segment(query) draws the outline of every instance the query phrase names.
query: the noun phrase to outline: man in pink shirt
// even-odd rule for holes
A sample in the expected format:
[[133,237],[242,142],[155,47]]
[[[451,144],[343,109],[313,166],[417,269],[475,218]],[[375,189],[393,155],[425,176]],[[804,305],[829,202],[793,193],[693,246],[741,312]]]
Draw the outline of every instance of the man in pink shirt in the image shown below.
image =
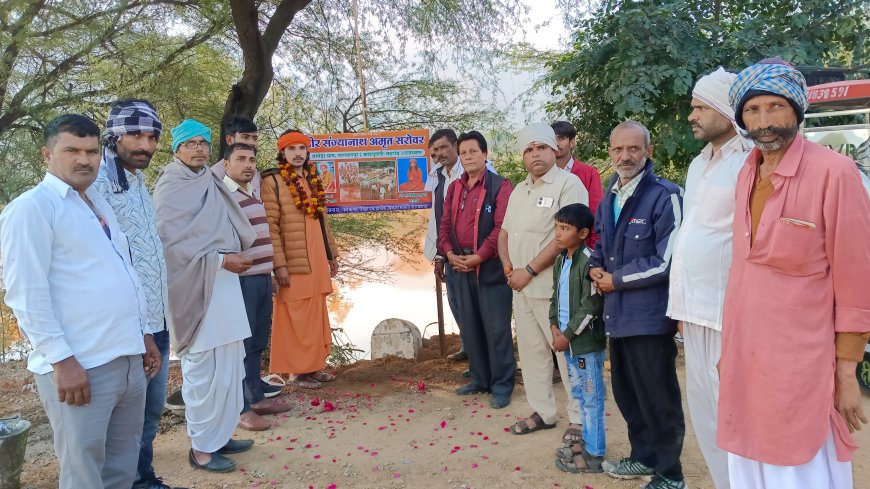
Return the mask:
[[[571,123],[566,121],[557,121],[550,124],[556,134],[557,152],[557,166],[570,172],[579,178],[588,192],[590,210],[595,214],[599,203],[603,197],[603,189],[600,172],[592,166],[577,160],[573,157],[573,152],[576,146],[576,139],[577,131]],[[593,231],[586,241],[587,245],[593,249],[598,239],[598,234]]]
[[734,221],[733,260],[724,303],[718,427],[718,446],[728,452],[730,486],[743,489],[852,488],[851,456],[857,447],[850,433],[866,422],[854,370],[870,334],[870,297],[866,292],[866,278],[870,273],[870,203],[853,161],[845,156],[808,141],[797,132],[808,104],[804,75],[779,58],[762,61],[740,72],[728,95],[738,124],[756,144],[738,175]]

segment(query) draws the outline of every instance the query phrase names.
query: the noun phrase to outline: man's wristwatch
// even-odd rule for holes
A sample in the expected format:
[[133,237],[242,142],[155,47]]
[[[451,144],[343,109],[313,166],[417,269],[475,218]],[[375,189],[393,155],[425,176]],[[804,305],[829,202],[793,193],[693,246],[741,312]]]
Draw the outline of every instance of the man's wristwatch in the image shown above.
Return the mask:
[[536,277],[538,274],[530,265],[526,265],[525,269],[532,277]]
[[445,257],[444,257],[440,255],[436,255],[433,259],[433,262],[444,262],[446,261]]

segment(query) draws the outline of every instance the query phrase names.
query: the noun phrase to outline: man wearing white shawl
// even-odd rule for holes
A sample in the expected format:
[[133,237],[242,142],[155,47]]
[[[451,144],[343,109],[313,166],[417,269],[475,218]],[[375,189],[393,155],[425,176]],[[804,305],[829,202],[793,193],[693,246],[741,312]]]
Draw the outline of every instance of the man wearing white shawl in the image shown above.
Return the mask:
[[728,102],[728,92],[736,76],[721,68],[699,79],[692,93],[692,111],[688,118],[695,138],[708,143],[689,167],[684,198],[684,222],[678,233],[671,265],[668,316],[679,321],[685,344],[688,406],[697,439],[717,489],[729,489],[727,453],[717,447],[716,436],[719,378],[716,368],[721,352],[722,313],[725,288],[731,261],[732,226],[735,204],[735,188],[738,174],[752,145],[736,132],[733,110]]
[[235,463],[222,455],[244,452],[252,447],[252,440],[231,440],[243,407],[242,388],[244,351],[243,340],[251,334],[237,274],[247,270],[253,262],[239,253],[254,242],[256,234],[245,215],[228,190],[207,166],[210,151],[211,131],[200,123],[189,118],[171,130],[175,160],[163,168],[158,178],[154,194],[158,232],[163,242],[167,266],[169,295],[168,318],[172,343],[180,357],[183,377],[182,393],[186,407],[185,414],[192,447],[189,453],[189,462],[192,466],[214,472],[229,472],[235,468]]

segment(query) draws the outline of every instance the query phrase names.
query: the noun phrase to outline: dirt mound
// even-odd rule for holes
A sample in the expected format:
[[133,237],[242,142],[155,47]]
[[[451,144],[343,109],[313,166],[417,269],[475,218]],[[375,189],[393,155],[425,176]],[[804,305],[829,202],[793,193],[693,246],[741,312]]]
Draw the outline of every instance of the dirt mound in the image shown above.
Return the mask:
[[[464,382],[461,373],[468,368],[467,362],[456,362],[441,358],[439,336],[423,339],[422,347],[417,360],[406,359],[394,356],[388,356],[374,360],[362,360],[350,365],[339,367],[335,373],[344,382],[376,383],[386,381],[415,383],[421,380],[431,383],[449,383],[453,384]],[[459,350],[459,336],[454,334],[445,335],[446,353],[450,354]]]

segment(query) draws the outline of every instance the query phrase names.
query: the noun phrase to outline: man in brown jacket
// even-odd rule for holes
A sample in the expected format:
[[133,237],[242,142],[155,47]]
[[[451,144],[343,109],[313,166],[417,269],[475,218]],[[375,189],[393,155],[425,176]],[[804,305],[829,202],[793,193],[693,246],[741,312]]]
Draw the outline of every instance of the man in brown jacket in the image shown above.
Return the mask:
[[274,253],[275,275],[279,285],[279,292],[273,304],[273,324],[270,371],[291,374],[290,383],[298,387],[313,389],[319,388],[321,383],[334,380],[334,375],[324,371],[331,344],[331,331],[325,297],[332,292],[331,277],[335,276],[338,269],[337,254],[330,230],[325,219],[325,195],[322,181],[315,168],[309,161],[308,153],[309,137],[298,131],[292,130],[284,133],[278,140],[278,154],[279,170],[264,177],[261,195],[266,210]]

